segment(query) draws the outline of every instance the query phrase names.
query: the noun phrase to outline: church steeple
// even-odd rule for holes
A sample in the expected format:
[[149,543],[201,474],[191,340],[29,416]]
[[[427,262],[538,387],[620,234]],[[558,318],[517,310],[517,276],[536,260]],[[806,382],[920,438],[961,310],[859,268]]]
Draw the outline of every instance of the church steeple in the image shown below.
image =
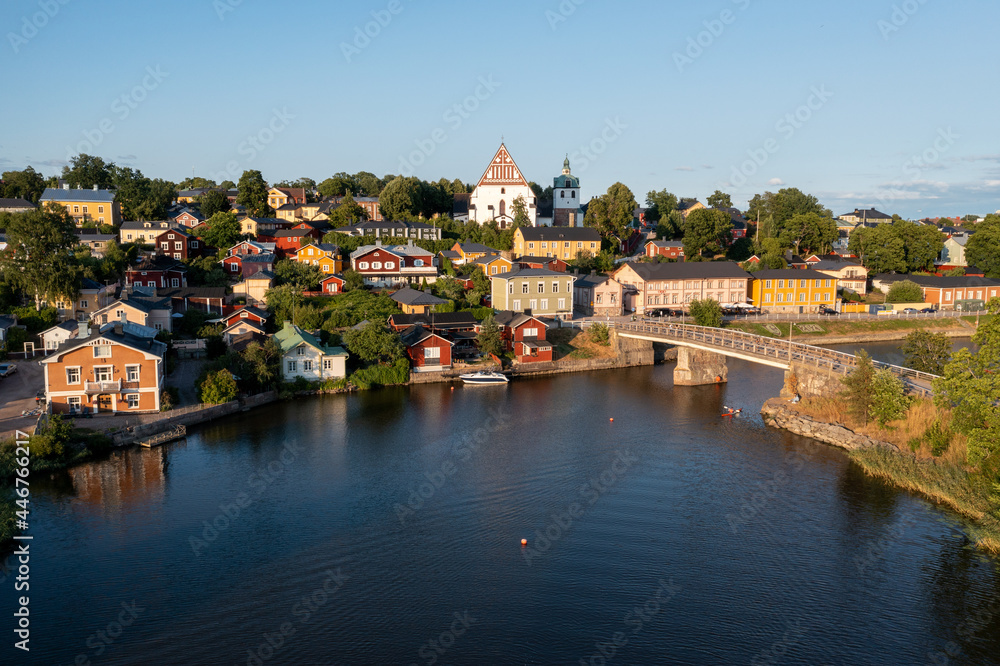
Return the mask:
[[562,170],[563,175],[570,175],[571,173],[570,166],[570,162],[567,154],[566,159],[565,157],[563,168],[563,172]]

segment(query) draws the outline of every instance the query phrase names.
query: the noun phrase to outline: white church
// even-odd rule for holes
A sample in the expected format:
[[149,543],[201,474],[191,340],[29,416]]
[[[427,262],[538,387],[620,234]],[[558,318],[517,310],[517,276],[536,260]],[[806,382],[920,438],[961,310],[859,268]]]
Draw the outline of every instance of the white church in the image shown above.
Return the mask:
[[532,226],[583,226],[583,212],[580,206],[580,194],[579,179],[571,174],[568,156],[564,163],[562,174],[554,179],[552,208],[540,208],[536,196],[503,143],[502,144],[470,195],[456,195],[454,216],[456,220],[472,220],[481,224],[495,219],[501,229],[513,225],[514,215],[513,204],[517,197],[523,197],[528,217]]

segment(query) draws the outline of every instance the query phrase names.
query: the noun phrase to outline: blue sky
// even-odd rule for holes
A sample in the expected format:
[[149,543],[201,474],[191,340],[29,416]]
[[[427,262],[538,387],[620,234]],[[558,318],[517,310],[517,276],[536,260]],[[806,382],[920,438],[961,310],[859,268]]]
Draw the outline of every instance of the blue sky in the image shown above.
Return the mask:
[[175,182],[193,174],[236,181],[244,169],[259,169],[270,182],[307,176],[320,181],[336,172],[412,173],[422,178],[477,180],[503,138],[527,179],[550,185],[568,152],[586,198],[603,193],[615,180],[628,184],[641,203],[653,188],[701,199],[722,188],[742,207],[753,194],[788,186],[816,195],[837,215],[865,205],[908,217],[983,214],[1000,209],[1000,153],[996,122],[998,69],[993,32],[1000,21],[1000,3],[978,0],[950,4],[937,0],[847,0],[826,3],[750,0],[695,2],[564,0],[487,3],[380,0],[346,3],[245,0],[181,0],[164,3],[8,0],[0,8],[0,61],[8,94],[0,113],[0,170],[32,166],[51,176],[72,155],[85,151]]

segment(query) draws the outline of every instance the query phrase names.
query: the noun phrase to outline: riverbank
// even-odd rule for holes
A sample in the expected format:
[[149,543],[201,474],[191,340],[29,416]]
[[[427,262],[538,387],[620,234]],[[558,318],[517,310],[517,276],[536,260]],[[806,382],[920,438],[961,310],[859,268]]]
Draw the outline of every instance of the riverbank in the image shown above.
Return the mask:
[[765,402],[761,410],[766,425],[808,437],[846,450],[851,459],[870,476],[887,482],[907,491],[916,493],[937,504],[946,506],[968,520],[971,539],[979,549],[1000,556],[1000,499],[992,488],[990,477],[996,470],[968,469],[960,462],[964,457],[964,447],[952,446],[946,457],[932,457],[922,446],[914,453],[898,443],[910,436],[910,430],[923,430],[922,423],[898,424],[889,438],[898,440],[894,443],[853,429],[828,417],[824,418],[802,403],[794,404],[783,398],[774,398]]

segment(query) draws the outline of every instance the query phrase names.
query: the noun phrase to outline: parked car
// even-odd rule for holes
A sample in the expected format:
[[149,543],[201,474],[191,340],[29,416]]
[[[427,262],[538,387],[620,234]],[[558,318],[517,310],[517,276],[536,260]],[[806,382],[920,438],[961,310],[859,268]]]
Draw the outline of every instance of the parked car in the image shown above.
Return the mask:
[[927,307],[929,308],[924,308],[919,311],[922,313],[933,313],[937,311],[932,307]]
[[16,364],[10,363],[2,363],[0,366],[0,378],[4,378],[17,372],[17,368]]
[[668,308],[654,308],[646,311],[646,316],[651,317],[663,317],[672,316],[671,310]]
[[840,313],[835,309],[824,306],[820,308],[819,313],[822,315],[839,315]]
[[919,312],[917,309],[913,308],[904,308],[901,313],[908,314],[918,314]]

